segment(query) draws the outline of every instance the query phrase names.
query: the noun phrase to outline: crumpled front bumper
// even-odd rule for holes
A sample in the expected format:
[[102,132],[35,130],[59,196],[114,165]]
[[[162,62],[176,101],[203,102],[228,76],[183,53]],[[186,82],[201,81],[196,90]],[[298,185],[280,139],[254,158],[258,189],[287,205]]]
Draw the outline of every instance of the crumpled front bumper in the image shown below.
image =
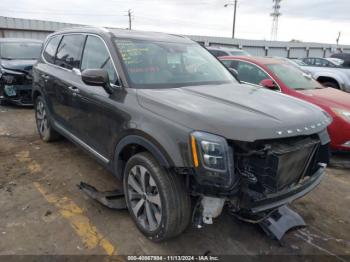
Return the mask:
[[5,89],[5,85],[0,85],[0,100],[8,102],[16,105],[25,106],[31,106],[33,105],[32,96],[31,98],[32,92],[32,86],[27,84],[25,85],[12,85],[13,91],[14,89],[15,94],[8,94]]
[[305,182],[301,183],[290,189],[285,190],[274,194],[267,195],[266,198],[257,201],[253,201],[241,207],[245,210],[251,213],[255,214],[269,210],[271,210],[290,203],[295,200],[302,197],[310,192],[317,187],[320,183],[325,173],[326,168],[326,164],[319,164],[319,169],[311,176]]

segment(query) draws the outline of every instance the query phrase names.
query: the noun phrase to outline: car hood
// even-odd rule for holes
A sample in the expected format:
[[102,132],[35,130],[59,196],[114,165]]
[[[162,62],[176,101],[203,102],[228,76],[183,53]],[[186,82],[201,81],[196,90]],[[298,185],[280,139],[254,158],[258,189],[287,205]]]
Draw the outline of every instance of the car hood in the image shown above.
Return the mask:
[[36,63],[36,60],[0,60],[0,66],[6,69],[17,71],[28,73],[30,73],[34,64]]
[[327,107],[335,107],[339,108],[348,109],[350,110],[350,94],[333,88],[323,88],[319,89],[315,89],[309,90],[296,91],[304,95],[305,99],[306,100],[310,102],[314,103],[320,106]]
[[226,85],[209,86],[194,86],[178,88],[164,89],[143,89],[137,90],[139,102],[142,107],[175,122],[194,130],[203,131],[220,135],[229,139],[243,141],[251,141],[311,134],[324,130],[327,125],[329,120],[326,116],[318,107],[298,99],[294,98],[262,88],[255,87],[239,84],[224,84]]

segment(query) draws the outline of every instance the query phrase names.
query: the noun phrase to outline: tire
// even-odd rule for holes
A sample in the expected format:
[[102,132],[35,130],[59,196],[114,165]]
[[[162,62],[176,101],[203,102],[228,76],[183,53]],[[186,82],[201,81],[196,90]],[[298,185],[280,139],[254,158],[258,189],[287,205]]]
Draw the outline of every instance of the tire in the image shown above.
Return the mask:
[[59,139],[60,135],[52,128],[51,123],[49,116],[47,112],[47,108],[45,100],[40,96],[38,96],[35,101],[34,105],[35,115],[36,124],[39,135],[42,140],[46,142],[51,142]]
[[128,160],[124,172],[123,183],[127,206],[131,216],[140,231],[148,238],[156,242],[159,242],[174,237],[182,233],[190,223],[191,207],[190,197],[186,190],[184,182],[180,176],[170,172],[161,167],[151,154],[147,152],[143,152],[135,155]]
[[328,82],[323,82],[322,85],[326,87],[332,87],[330,88],[340,89],[338,84],[335,82],[330,81]]

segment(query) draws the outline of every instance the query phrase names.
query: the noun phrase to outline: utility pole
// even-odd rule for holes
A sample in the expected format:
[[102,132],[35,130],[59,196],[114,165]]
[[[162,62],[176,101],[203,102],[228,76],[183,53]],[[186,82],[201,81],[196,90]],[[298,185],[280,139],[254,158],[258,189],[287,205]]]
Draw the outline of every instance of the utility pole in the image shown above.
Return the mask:
[[132,10],[130,9],[128,10],[129,24],[129,30],[131,30],[132,26],[131,22],[132,18]]
[[337,48],[337,50],[339,46],[339,42],[341,35],[341,31],[340,33],[339,31],[338,36],[336,40]]
[[232,35],[233,40],[235,37],[235,30],[236,20],[237,8],[237,4],[238,0],[234,0],[234,3],[232,4],[225,4],[224,7],[227,7],[231,5],[234,5],[233,22]]

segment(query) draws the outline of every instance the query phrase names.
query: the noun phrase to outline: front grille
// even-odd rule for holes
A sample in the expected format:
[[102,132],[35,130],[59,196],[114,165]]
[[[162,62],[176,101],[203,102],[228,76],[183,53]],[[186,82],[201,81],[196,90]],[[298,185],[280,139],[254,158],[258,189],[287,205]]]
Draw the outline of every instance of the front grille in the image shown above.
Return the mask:
[[30,75],[22,74],[23,75],[18,75],[4,74],[2,77],[1,81],[3,84],[12,85],[27,85],[32,83],[32,79]]
[[309,175],[314,164],[317,153],[320,145],[320,140],[316,137],[300,137],[293,138],[264,141],[246,144],[238,150],[237,155],[235,160],[236,164],[236,170],[244,179],[248,181],[249,187],[255,191],[261,193],[274,193],[297,183],[305,176]]

